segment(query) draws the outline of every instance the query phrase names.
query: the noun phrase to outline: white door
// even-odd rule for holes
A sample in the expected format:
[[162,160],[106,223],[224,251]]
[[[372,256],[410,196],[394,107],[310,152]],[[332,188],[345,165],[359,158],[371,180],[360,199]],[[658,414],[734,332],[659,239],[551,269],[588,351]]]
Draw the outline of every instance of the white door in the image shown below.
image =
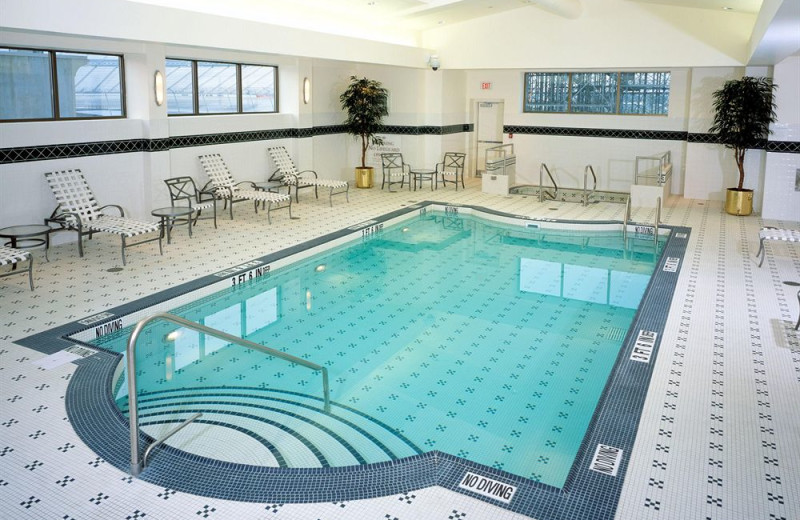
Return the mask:
[[478,101],[476,113],[476,133],[475,154],[476,176],[479,177],[485,170],[485,149],[503,144],[503,113],[504,109],[502,101]]

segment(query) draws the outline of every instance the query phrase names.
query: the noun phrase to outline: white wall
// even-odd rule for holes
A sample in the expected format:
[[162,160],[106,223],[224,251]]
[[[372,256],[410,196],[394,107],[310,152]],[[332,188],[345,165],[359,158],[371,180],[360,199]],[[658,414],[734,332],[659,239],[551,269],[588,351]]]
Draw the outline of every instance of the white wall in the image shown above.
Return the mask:
[[[763,219],[782,220],[800,222],[800,189],[795,185],[800,167],[800,154],[771,152],[766,154],[766,169],[763,194],[764,203],[762,215]],[[772,127],[773,134],[769,138],[774,141],[800,142],[800,79],[800,54],[785,59],[774,67],[774,81],[778,86],[776,93],[776,101],[778,108],[778,120]]]
[[584,0],[583,14],[575,19],[564,18],[532,6],[499,13],[493,16],[449,25],[424,32],[422,42],[424,46],[435,50],[440,57],[443,68],[516,68],[525,67],[548,68],[600,68],[651,67],[729,66],[745,63],[748,56],[748,40],[757,17],[752,14],[681,7],[617,0]]

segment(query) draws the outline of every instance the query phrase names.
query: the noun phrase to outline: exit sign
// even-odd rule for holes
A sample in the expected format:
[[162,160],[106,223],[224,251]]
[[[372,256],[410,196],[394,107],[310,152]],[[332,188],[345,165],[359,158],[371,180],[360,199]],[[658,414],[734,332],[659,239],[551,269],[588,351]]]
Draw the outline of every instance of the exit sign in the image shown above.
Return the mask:
[[482,82],[481,85],[481,89],[483,90],[487,90],[491,89],[491,82]]

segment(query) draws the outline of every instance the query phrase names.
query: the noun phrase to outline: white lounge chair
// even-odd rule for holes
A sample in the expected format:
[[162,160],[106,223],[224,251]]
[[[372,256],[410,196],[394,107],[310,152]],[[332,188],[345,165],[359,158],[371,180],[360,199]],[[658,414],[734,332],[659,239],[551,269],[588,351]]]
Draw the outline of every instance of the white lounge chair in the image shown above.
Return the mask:
[[329,189],[329,203],[332,207],[332,196],[344,193],[346,198],[349,203],[349,184],[347,181],[331,179],[320,179],[315,171],[311,170],[298,171],[287,151],[284,146],[268,147],[268,152],[277,169],[270,178],[271,181],[278,181],[282,182],[288,186],[290,191],[293,186],[295,190],[295,200],[299,203],[299,190],[305,188],[314,188],[316,198],[318,199],[318,187]]
[[[264,203],[267,207],[268,222],[271,223],[271,212],[273,208],[278,209],[288,208],[290,219],[291,217],[291,197],[287,194],[281,194],[257,189],[255,183],[251,181],[236,182],[220,154],[208,154],[199,156],[200,163],[209,179],[209,183],[217,197],[224,200],[226,204],[230,201],[230,216],[233,220],[233,203],[253,200],[255,212],[258,213],[258,203]],[[248,187],[243,190],[243,185]],[[208,189],[204,186],[203,190]]]
[[33,274],[33,257],[30,252],[23,250],[0,245],[0,266],[11,265],[13,269],[23,262],[27,262],[27,269],[13,270],[0,274],[0,278],[17,274],[23,274],[28,273],[30,289],[34,291]]
[[[50,217],[44,220],[46,224],[56,224],[61,227],[55,231],[69,230],[78,232],[79,256],[83,256],[82,237],[88,235],[90,239],[95,232],[106,232],[119,235],[122,243],[122,263],[126,264],[125,248],[158,240],[159,250],[163,256],[160,222],[147,222],[125,217],[121,206],[112,204],[103,206],[99,206],[85,178],[79,169],[45,173],[45,177],[58,205]],[[159,233],[156,237],[128,244],[126,239],[154,232]],[[117,208],[119,216],[105,214],[104,210],[110,207]]]
[[764,240],[773,240],[789,242],[800,242],[800,231],[796,230],[783,229],[770,227],[765,227],[760,230],[759,235],[759,249],[756,255],[756,259],[760,257],[758,265],[760,268],[766,255],[764,244]]

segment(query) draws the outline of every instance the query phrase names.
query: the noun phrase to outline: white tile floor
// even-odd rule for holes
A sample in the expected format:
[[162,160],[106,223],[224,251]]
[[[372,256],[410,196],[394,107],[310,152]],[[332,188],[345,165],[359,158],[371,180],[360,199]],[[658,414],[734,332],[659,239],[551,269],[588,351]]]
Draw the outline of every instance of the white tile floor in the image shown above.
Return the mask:
[[[436,487],[371,500],[314,504],[248,504],[194,496],[140,482],[101,460],[78,439],[66,419],[63,397],[75,365],[68,364],[47,370],[33,364],[44,355],[13,343],[16,339],[111,308],[168,287],[362,221],[418,200],[436,200],[478,205],[515,214],[566,219],[622,219],[623,206],[616,204],[539,203],[534,197],[484,195],[474,180],[466,189],[388,193],[377,188],[351,191],[350,203],[337,199],[331,209],[324,197],[316,202],[306,193],[292,213],[300,219],[289,221],[284,211],[275,213],[272,226],[243,204],[236,206],[236,221],[222,217],[217,231],[209,220],[200,223],[191,241],[180,227],[162,257],[153,243],[128,250],[128,265],[119,273],[106,272],[120,263],[117,237],[99,236],[87,243],[85,258],[79,258],[74,243],[52,247],[49,264],[36,252],[35,292],[30,292],[24,276],[0,278],[0,517],[19,519],[162,519],[203,518],[465,520],[523,518],[483,502]],[[798,228],[798,223],[761,221],[758,217],[732,217],[724,214],[719,203],[672,198],[665,204],[662,222],[693,228],[616,514],[617,519],[800,519],[800,341],[793,327],[798,315],[796,289],[782,284],[784,280],[800,281],[800,248],[795,244],[769,243],[764,267],[757,268],[753,258],[758,246],[758,229],[763,225]],[[633,221],[653,222],[654,210],[641,209],[633,211]]]

